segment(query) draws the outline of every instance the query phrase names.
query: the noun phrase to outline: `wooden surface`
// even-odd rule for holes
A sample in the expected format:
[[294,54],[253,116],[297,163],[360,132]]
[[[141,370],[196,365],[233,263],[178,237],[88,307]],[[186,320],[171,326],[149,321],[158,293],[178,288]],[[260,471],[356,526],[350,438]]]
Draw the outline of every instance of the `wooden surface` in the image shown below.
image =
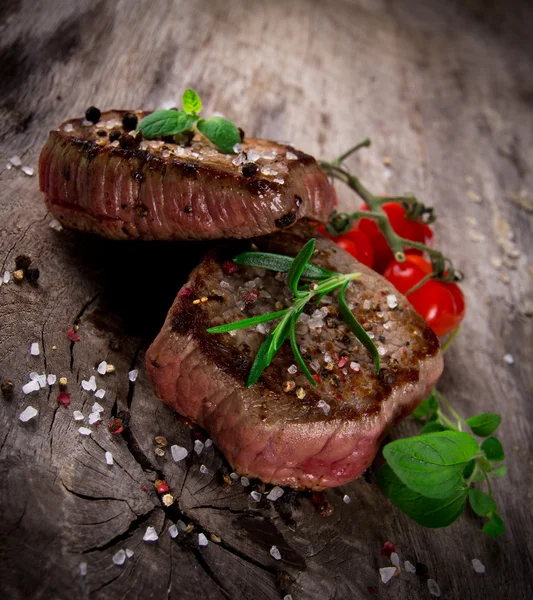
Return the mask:
[[[527,2],[467,1],[244,2],[6,1],[1,3],[0,48],[0,266],[13,272],[15,255],[28,253],[42,272],[38,285],[8,283],[0,287],[0,375],[16,383],[12,400],[0,398],[0,583],[3,598],[214,598],[280,598],[289,591],[294,599],[366,599],[373,585],[379,598],[430,598],[425,578],[403,572],[386,586],[379,582],[378,568],[388,564],[379,551],[386,539],[395,543],[402,561],[423,562],[446,598],[533,598],[532,577],[532,330],[533,80],[532,43],[533,12]],[[180,463],[154,455],[156,434],[192,449],[193,433],[154,397],[143,364],[145,350],[157,331],[185,272],[200,249],[181,245],[114,243],[51,228],[36,180],[4,165],[14,153],[34,168],[48,130],[93,104],[102,108],[155,107],[176,99],[188,85],[200,91],[208,112],[218,110],[238,122],[249,134],[294,142],[297,147],[330,158],[367,135],[375,144],[352,160],[351,166],[373,190],[383,193],[413,192],[438,209],[437,242],[466,273],[467,320],[449,355],[440,387],[467,416],[484,409],[504,413],[501,435],[508,454],[509,475],[495,490],[508,531],[500,541],[489,541],[480,530],[480,520],[470,512],[449,530],[430,531],[413,524],[387,501],[371,476],[327,494],[336,511],[327,519],[317,514],[307,495],[287,495],[276,503],[254,502],[238,482],[230,487],[220,484],[223,459],[213,447]],[[94,426],[92,437],[81,437],[71,411],[89,412],[94,398],[79,387],[103,358],[116,366],[116,374],[97,379],[106,392],[104,418],[121,412],[128,422],[124,435],[111,435],[104,425]],[[57,406],[57,385],[24,397],[21,390],[31,370],[67,376],[73,400],[68,408]],[[163,509],[151,482],[164,476],[179,500],[172,509]],[[180,518],[195,529],[172,540],[166,528]],[[126,547],[136,552],[122,567],[112,564],[112,555]],[[23,425],[17,416],[30,404],[39,409],[38,417]],[[414,433],[416,426],[408,420],[393,432],[394,437]],[[161,535],[155,544],[141,541],[149,524]],[[77,320],[81,341],[71,344],[65,333]],[[474,572],[470,560],[477,557],[487,566],[484,576]],[[197,533],[222,539],[199,548]],[[126,374],[133,367],[139,368],[139,379],[131,385]],[[38,358],[28,354],[34,340],[42,345]],[[268,552],[276,544],[283,558],[278,563]],[[106,449],[114,455],[114,466],[104,464]],[[506,352],[514,356],[513,366],[502,361]],[[81,577],[78,565],[87,562],[87,575]],[[203,463],[211,473],[199,473]]]

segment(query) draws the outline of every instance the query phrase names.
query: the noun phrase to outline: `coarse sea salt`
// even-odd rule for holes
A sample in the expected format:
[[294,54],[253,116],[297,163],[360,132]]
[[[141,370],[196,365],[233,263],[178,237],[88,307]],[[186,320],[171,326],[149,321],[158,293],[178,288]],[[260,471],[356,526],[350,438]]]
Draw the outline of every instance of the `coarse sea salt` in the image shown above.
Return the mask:
[[404,568],[406,572],[414,574],[415,572],[416,574],[416,568],[410,561],[406,560],[404,563]]
[[111,466],[114,463],[113,456],[110,451],[106,451],[105,454],[105,456],[106,464]]
[[176,525],[174,524],[173,524],[169,526],[168,531],[169,534],[171,538],[175,538],[179,535],[179,531]]
[[88,380],[82,380],[81,385],[84,391],[96,391],[96,383],[95,376],[91,376]]
[[103,389],[98,389],[95,393],[95,397],[99,398],[100,399],[104,398],[105,394],[105,390]]
[[350,366],[350,369],[355,372],[359,372],[360,370],[360,364],[356,362],[352,361],[349,366]]
[[205,442],[205,448],[210,448],[208,447],[212,446],[213,442],[212,440],[208,438]]
[[92,407],[92,412],[103,412],[104,410],[104,409],[99,403],[95,402]]
[[33,176],[34,172],[34,170],[32,167],[26,166],[22,166],[21,171],[28,176]]
[[287,369],[288,373],[292,374],[296,374],[298,369],[297,370],[297,366],[295,364],[291,364]]
[[172,457],[175,462],[178,462],[186,458],[188,454],[188,452],[186,448],[177,445],[173,445],[172,447],[171,445],[171,451]]
[[279,486],[274,486],[267,495],[266,498],[271,501],[275,501],[279,499],[284,493],[284,490]]
[[241,485],[244,487],[246,487],[250,485],[250,482],[248,478],[244,476],[242,476],[241,479]]
[[130,558],[134,555],[134,551],[130,549],[126,549],[125,552],[126,552],[126,556],[129,558]]
[[206,537],[203,533],[199,533],[198,536],[198,545],[201,546],[206,546],[208,545],[208,541]]
[[239,479],[239,475],[237,473],[233,472],[231,473],[230,474],[230,478],[235,481]]
[[87,573],[87,563],[85,562],[81,562],[79,565],[80,574],[81,576],[85,576]]
[[390,309],[395,309],[398,305],[397,297],[393,294],[388,294],[386,300],[387,300],[387,304]]
[[391,561],[392,564],[398,568],[400,568],[400,561],[399,556],[396,552],[392,552],[390,557]]
[[281,554],[277,546],[273,545],[270,550],[270,555],[276,560],[281,560]]
[[344,495],[343,497],[343,501],[345,504],[349,504],[351,502],[351,498],[347,495]]
[[19,420],[22,422],[26,422],[32,419],[38,414],[38,410],[31,406],[28,406],[19,416]]
[[503,358],[503,359],[506,363],[510,365],[514,364],[514,357],[510,354],[505,354]]
[[[31,344],[30,349],[30,354],[33,356],[38,356],[40,353],[39,344],[36,342],[35,342]],[[4,277],[4,283],[5,281],[5,275]]]
[[297,155],[289,151],[287,153],[286,151],[286,156],[287,160],[296,160],[298,159]]
[[61,225],[59,221],[54,218],[49,222],[49,227],[56,231],[61,231],[63,230],[63,226]]
[[38,375],[37,380],[41,389],[45,387],[46,385],[46,374],[40,374],[42,375]]
[[202,464],[199,469],[201,473],[205,475],[210,473],[209,469],[203,464]]
[[128,373],[128,377],[131,382],[135,382],[137,378],[139,370],[135,369],[133,370],[132,370]]
[[249,162],[256,162],[262,156],[252,149],[251,149],[247,151],[247,158]]
[[51,386],[55,384],[57,380],[57,376],[54,374],[48,374],[47,379],[47,383],[50,387]]
[[105,375],[106,373],[107,366],[107,362],[105,361],[101,361],[97,368],[97,372],[101,375]]
[[250,495],[254,501],[259,502],[262,498],[262,494],[256,491],[252,491],[250,494]]
[[26,394],[33,393],[31,392],[38,391],[40,388],[39,383],[37,379],[35,379],[25,384],[22,388],[23,393]]
[[20,167],[22,163],[20,157],[15,155],[16,156],[13,156],[8,159],[11,164],[16,167]]
[[76,410],[73,413],[73,419],[77,421],[83,420],[84,418],[83,414],[80,411]]
[[381,580],[384,584],[386,584],[393,578],[397,571],[397,568],[393,566],[389,567],[384,567],[379,569]]
[[472,564],[472,565],[475,572],[481,574],[485,573],[486,569],[484,565],[479,559],[475,558],[471,560]]
[[112,561],[115,565],[120,566],[124,564],[126,560],[126,555],[125,551],[122,549],[112,556]]
[[441,593],[440,588],[438,584],[435,580],[431,578],[427,580],[427,584],[430,594],[437,597],[440,597]]
[[199,455],[201,454],[204,448],[204,443],[200,440],[195,440],[194,445],[194,452]]
[[7,170],[11,170],[13,165],[9,162],[5,164],[6,171]]
[[63,128],[65,132],[69,132],[73,131],[74,128],[72,124],[71,123],[67,123]]
[[187,525],[185,524],[183,520],[179,519],[177,522],[177,524],[180,530],[184,531],[187,529]]
[[9,283],[9,282],[11,278],[11,274],[9,271],[5,271],[3,275],[3,283],[5,284]]
[[88,428],[84,427],[80,427],[78,430],[78,432],[82,435],[87,436],[91,434],[93,432]]
[[143,537],[143,541],[152,542],[157,541],[159,537],[153,526],[148,526],[145,533]]
[[328,415],[330,412],[331,408],[329,404],[322,399],[317,403],[317,407],[322,409],[325,415]]

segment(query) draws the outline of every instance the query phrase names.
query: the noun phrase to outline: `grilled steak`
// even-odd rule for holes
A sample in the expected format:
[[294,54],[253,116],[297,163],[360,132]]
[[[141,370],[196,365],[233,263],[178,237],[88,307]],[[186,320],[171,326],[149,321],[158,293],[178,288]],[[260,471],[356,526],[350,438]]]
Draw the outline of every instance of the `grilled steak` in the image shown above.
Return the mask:
[[[250,244],[234,242],[208,254],[194,271],[174,302],[162,330],[147,352],[147,367],[158,397],[180,413],[206,429],[238,474],[281,485],[318,490],[346,483],[360,475],[371,463],[383,438],[392,425],[412,412],[441,374],[443,363],[436,336],[412,307],[385,279],[359,263],[328,239],[319,236],[312,262],[325,268],[346,273],[360,270],[362,278],[351,283],[346,294],[355,316],[373,336],[382,357],[382,371],[377,376],[370,356],[339,317],[335,297],[326,297],[320,308],[309,306],[309,314],[301,316],[296,330],[303,356],[321,381],[315,389],[300,372],[295,372],[295,363],[288,342],[282,347],[255,386],[247,390],[244,383],[256,353],[265,336],[264,326],[218,335],[208,334],[205,328],[280,309],[289,304],[291,297],[284,275],[226,262]],[[318,235],[308,224],[300,223],[290,230],[255,240],[261,250],[295,255],[309,238]]]
[[[81,119],[70,120],[51,132],[41,152],[39,164],[40,187],[49,210],[65,226],[117,239],[185,240],[227,238],[246,238],[271,233],[290,226],[303,216],[323,221],[333,208],[335,192],[313,158],[286,145],[247,137],[242,144],[243,153],[233,155],[223,155],[199,134],[186,146],[164,141],[143,141],[135,131],[126,132],[122,123],[127,111],[109,111],[101,115],[100,122],[93,124]],[[139,121],[145,114],[137,111],[136,115]]]

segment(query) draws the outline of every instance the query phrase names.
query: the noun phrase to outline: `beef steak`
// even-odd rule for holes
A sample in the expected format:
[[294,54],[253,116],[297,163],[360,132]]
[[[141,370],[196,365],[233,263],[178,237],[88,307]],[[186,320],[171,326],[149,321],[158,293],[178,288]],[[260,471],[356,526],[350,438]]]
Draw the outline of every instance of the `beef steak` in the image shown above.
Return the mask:
[[312,262],[325,268],[345,273],[360,271],[363,276],[350,284],[345,295],[355,316],[372,335],[381,355],[382,369],[377,377],[370,355],[349,330],[338,314],[335,296],[326,297],[319,310],[313,305],[297,324],[297,338],[306,362],[321,380],[315,389],[300,372],[295,372],[295,362],[288,343],[282,347],[255,386],[247,389],[244,384],[256,353],[265,336],[263,326],[219,335],[207,333],[205,328],[280,309],[289,304],[291,297],[284,275],[249,267],[239,267],[227,261],[251,244],[242,242],[229,244],[208,254],[194,271],[174,302],[162,330],[147,352],[147,367],[158,397],[180,413],[206,429],[238,474],[276,484],[318,490],[346,483],[360,475],[371,463],[383,438],[394,423],[411,413],[441,374],[443,362],[437,337],[408,302],[382,277],[359,263],[328,239],[320,236],[307,223],[299,223],[290,230],[255,240],[260,249],[294,256],[311,236],[318,237]]
[[[81,119],[69,120],[51,133],[40,154],[39,166],[40,188],[45,194],[45,201],[52,214],[65,226],[117,239],[192,240],[196,239],[245,238],[271,233],[290,226],[303,216],[324,221],[333,208],[335,192],[313,157],[282,144],[248,137],[242,143],[243,153],[225,156],[199,134],[186,146],[160,140],[144,141],[135,131],[125,132],[123,120],[128,111],[110,111],[102,114],[97,125]],[[136,111],[137,120],[143,119],[144,113]]]

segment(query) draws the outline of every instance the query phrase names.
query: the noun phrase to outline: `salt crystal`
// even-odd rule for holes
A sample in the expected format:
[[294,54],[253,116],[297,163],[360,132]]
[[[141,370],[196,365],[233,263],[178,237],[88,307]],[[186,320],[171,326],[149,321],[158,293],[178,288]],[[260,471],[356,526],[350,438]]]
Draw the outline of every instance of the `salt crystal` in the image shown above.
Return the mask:
[[251,149],[247,151],[247,158],[249,162],[255,162],[262,156],[252,149]]
[[79,564],[80,574],[81,576],[85,576],[87,573],[87,564],[86,562],[82,562]]
[[237,154],[243,152],[243,147],[241,143],[236,143],[233,147],[233,152]]
[[[40,353],[39,344],[36,342],[35,342],[31,344],[30,350],[30,354],[34,356],[38,356]],[[4,277],[4,282],[6,282],[5,279],[5,274]]]
[[77,410],[73,412],[73,416],[74,420],[79,421],[84,419],[84,418],[83,414],[79,411]]
[[78,430],[78,432],[82,435],[87,436],[91,434],[92,433],[90,429],[85,427],[80,427]]
[[318,360],[315,359],[310,362],[311,369],[312,368],[315,372],[319,372],[320,370],[320,364]]
[[171,445],[171,451],[172,457],[175,462],[178,462],[186,458],[188,454],[188,452],[186,448],[177,445],[173,445],[172,447]]
[[349,366],[351,367],[349,368],[355,372],[359,372],[360,370],[360,364],[356,362],[352,361]]
[[20,157],[18,156],[12,156],[12,157],[8,159],[11,164],[16,167],[20,167],[22,163]]
[[26,422],[30,420],[35,417],[38,413],[38,410],[31,406],[28,406],[19,416],[19,420],[22,422]]
[[400,568],[400,561],[399,556],[396,552],[392,552],[390,557],[391,561],[392,564],[398,568]]
[[296,374],[297,372],[297,366],[295,364],[291,364],[288,368],[287,371],[291,374]]
[[71,123],[67,123],[63,128],[65,132],[69,132],[73,131],[74,128],[72,124]]
[[112,556],[112,561],[115,565],[119,566],[123,565],[126,559],[126,555],[125,551],[122,549]]
[[414,574],[415,572],[416,574],[416,568],[410,561],[406,560],[404,563],[404,567],[406,572]]
[[44,388],[46,385],[46,375],[44,374],[42,374],[37,377],[37,378],[40,388]]
[[257,331],[262,334],[266,334],[266,328],[264,324],[262,323],[261,323],[257,325],[256,328]]
[[271,556],[276,560],[281,560],[281,555],[278,548],[275,545],[271,547],[270,552]]
[[49,223],[49,227],[53,229],[53,230],[60,231],[63,229],[62,225],[55,219],[51,219],[51,220]]
[[296,160],[298,159],[297,155],[289,151],[287,153],[286,151],[286,156],[287,160]]
[[102,361],[98,366],[97,370],[99,374],[104,375],[106,374],[107,363],[106,361]]
[[437,597],[440,597],[441,593],[440,588],[438,584],[435,580],[430,578],[429,580],[428,578],[427,584],[430,594]]
[[271,501],[275,501],[279,499],[284,493],[284,490],[279,486],[274,486],[267,495],[266,498]]
[[368,332],[368,337],[371,337],[369,338],[373,339],[375,338],[375,334],[372,332]]
[[259,502],[262,498],[262,494],[256,491],[252,491],[250,494],[250,495],[254,501]]
[[486,569],[484,565],[479,559],[475,558],[471,561],[475,572],[481,574],[485,573]]
[[128,374],[128,377],[131,382],[135,382],[137,378],[138,374],[138,370],[137,369],[133,369],[135,370],[131,370]]
[[246,162],[246,158],[244,154],[240,153],[232,160],[232,164],[236,166],[238,166]]
[[371,306],[371,304],[370,300],[366,299],[363,303],[363,309],[366,310],[370,310]]
[[126,549],[125,552],[127,557],[130,558],[134,555],[134,551],[130,549]]
[[322,409],[325,415],[328,415],[331,409],[330,405],[322,399],[317,403],[317,407]]
[[204,444],[203,442],[199,440],[195,440],[194,445],[194,450],[196,454],[200,455],[204,448]]
[[275,178],[274,177],[273,182],[280,184],[281,185],[282,185],[286,182],[285,181],[283,178],[279,177]]
[[86,391],[96,391],[96,384],[95,377],[91,376],[89,380],[82,380],[81,384],[82,388]]
[[205,475],[208,474],[209,474],[210,471],[209,470],[204,464],[202,464],[199,469],[201,473]]
[[103,412],[104,410],[104,409],[99,403],[95,402],[92,407],[92,411],[95,412]]
[[351,498],[347,495],[344,495],[343,497],[343,501],[345,504],[349,504],[351,502]]
[[180,530],[185,531],[187,528],[187,526],[181,519],[177,521],[177,524]]
[[95,393],[95,397],[102,399],[105,395],[105,390],[103,389],[98,389]]
[[157,541],[159,536],[158,535],[153,526],[148,526],[145,533],[143,537],[143,541],[152,542],[153,542]]
[[47,377],[47,384],[50,386],[55,384],[57,380],[57,378],[55,374],[49,374]]
[[231,473],[230,474],[230,478],[233,480],[237,480],[239,479],[239,475],[237,473],[233,472]]
[[206,546],[208,545],[208,541],[206,537],[203,533],[199,533],[201,534],[198,534],[198,542],[199,546]]
[[39,383],[36,379],[25,384],[22,388],[22,390],[24,394],[28,394],[32,392],[37,391],[40,389]]
[[387,300],[387,304],[390,309],[393,309],[397,307],[398,306],[398,302],[396,296],[393,294],[388,294],[386,300]]
[[397,571],[397,567],[391,566],[393,567],[384,567],[379,569],[381,580],[384,584],[386,584],[393,578]]
[[205,442],[205,448],[207,448],[211,446],[212,446],[213,442],[211,439],[207,439]]
[[9,162],[5,164],[6,171],[7,170],[11,170],[13,165]]
[[226,289],[230,288],[230,284],[227,282],[223,280],[222,279],[219,283],[220,287]]
[[113,455],[108,451],[105,452],[105,456],[106,464],[109,465],[113,465],[114,461],[113,459]]
[[168,531],[169,534],[171,538],[176,538],[179,534],[179,532],[177,526],[174,524],[173,524],[169,526]]
[[31,372],[29,375],[30,381],[37,380],[39,376],[39,374],[35,372]]
[[380,356],[383,356],[387,354],[387,349],[383,346],[380,345],[378,348],[378,352]]
[[326,352],[324,356],[324,361],[327,363],[333,363],[333,359],[330,354]]
[[250,485],[249,479],[247,477],[243,476],[242,478],[241,476],[241,485],[244,487],[246,487]]
[[506,363],[510,365],[514,364],[514,357],[510,354],[505,354],[503,358],[503,359]]
[[93,126],[93,125],[92,121],[90,121],[84,118],[82,121],[82,126],[87,127]]
[[33,176],[34,172],[34,169],[31,167],[27,166],[23,166],[20,170],[28,176]]
[[289,595],[284,596],[283,600],[293,600],[293,599],[292,595],[288,594]]

